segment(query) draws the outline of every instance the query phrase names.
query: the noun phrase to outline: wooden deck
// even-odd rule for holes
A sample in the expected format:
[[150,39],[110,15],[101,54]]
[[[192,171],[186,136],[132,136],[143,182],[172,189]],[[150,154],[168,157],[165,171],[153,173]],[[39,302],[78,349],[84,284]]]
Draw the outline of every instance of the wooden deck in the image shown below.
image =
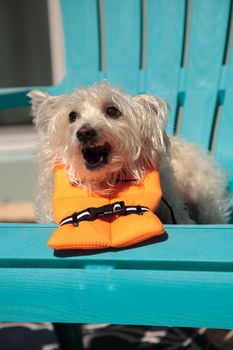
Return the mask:
[[0,202],[0,221],[3,222],[15,223],[18,222],[23,223],[28,223],[35,222],[35,216],[34,212],[33,203],[30,201],[22,201],[20,202]]

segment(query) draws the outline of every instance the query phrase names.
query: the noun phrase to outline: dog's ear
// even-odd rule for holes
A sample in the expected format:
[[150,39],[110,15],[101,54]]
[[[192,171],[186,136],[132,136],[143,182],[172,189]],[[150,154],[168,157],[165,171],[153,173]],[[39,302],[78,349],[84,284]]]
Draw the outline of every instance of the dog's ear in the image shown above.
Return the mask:
[[31,98],[32,112],[33,120],[36,126],[39,130],[43,132],[46,131],[48,123],[51,117],[51,108],[54,104],[56,97],[49,96],[47,92],[43,92],[38,90],[33,90],[26,95]]
[[146,149],[148,153],[147,156],[152,159],[154,163],[159,163],[162,155],[168,154],[170,144],[169,139],[167,135],[165,130],[167,122],[168,104],[162,99],[152,95],[142,94],[134,97],[135,101],[140,105],[142,113],[140,117],[142,123],[141,128],[143,136],[145,149]]
[[33,90],[26,95],[31,98],[32,110],[33,115],[35,115],[37,112],[38,107],[42,104],[41,103],[45,102],[49,97],[48,93],[37,90]]
[[162,99],[158,97],[151,95],[145,94],[141,94],[136,96],[135,95],[135,100],[143,107],[148,115],[153,116],[156,118],[157,122],[161,122],[161,126],[166,127],[168,108],[168,104]]

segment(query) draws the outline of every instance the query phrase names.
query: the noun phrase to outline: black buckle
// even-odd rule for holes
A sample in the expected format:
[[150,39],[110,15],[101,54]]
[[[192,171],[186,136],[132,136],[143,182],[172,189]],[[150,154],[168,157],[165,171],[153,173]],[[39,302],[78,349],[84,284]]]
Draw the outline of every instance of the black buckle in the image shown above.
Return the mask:
[[91,221],[96,219],[102,212],[101,208],[103,207],[95,208],[96,207],[91,207],[87,209],[87,213],[88,211],[89,213],[88,221],[89,220]]
[[72,223],[74,227],[78,227],[79,225],[79,221],[77,216],[78,214],[79,213],[75,212],[71,215],[72,219]]
[[122,202],[116,202],[112,204],[113,212],[113,214],[124,214],[126,213],[126,209],[124,201],[120,201]]
[[88,220],[94,220],[101,217],[106,216],[121,214],[123,214],[126,212],[125,205],[125,204],[122,200],[121,202],[117,202],[110,204],[108,204],[98,208],[92,207],[91,207],[86,210],[90,213],[89,214]]
[[136,208],[136,214],[141,215],[145,214],[144,213],[141,206],[139,205],[137,205]]

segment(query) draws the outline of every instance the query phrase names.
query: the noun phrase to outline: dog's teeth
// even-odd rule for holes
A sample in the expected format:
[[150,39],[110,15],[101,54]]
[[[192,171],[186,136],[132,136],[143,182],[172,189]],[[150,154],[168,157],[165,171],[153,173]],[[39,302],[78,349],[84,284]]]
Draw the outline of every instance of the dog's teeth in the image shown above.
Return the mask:
[[86,167],[90,170],[94,170],[107,164],[107,158],[109,153],[111,149],[111,147],[109,144],[105,143],[101,146],[91,147],[87,147],[82,149],[83,156],[86,162]]

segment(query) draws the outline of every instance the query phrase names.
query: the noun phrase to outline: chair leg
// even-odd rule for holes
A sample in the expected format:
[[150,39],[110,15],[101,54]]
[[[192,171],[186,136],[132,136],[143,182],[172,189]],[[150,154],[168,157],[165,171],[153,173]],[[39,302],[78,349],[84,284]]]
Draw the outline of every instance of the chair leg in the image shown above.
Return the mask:
[[81,325],[76,324],[60,323],[53,323],[54,330],[61,350],[83,350],[82,335]]

